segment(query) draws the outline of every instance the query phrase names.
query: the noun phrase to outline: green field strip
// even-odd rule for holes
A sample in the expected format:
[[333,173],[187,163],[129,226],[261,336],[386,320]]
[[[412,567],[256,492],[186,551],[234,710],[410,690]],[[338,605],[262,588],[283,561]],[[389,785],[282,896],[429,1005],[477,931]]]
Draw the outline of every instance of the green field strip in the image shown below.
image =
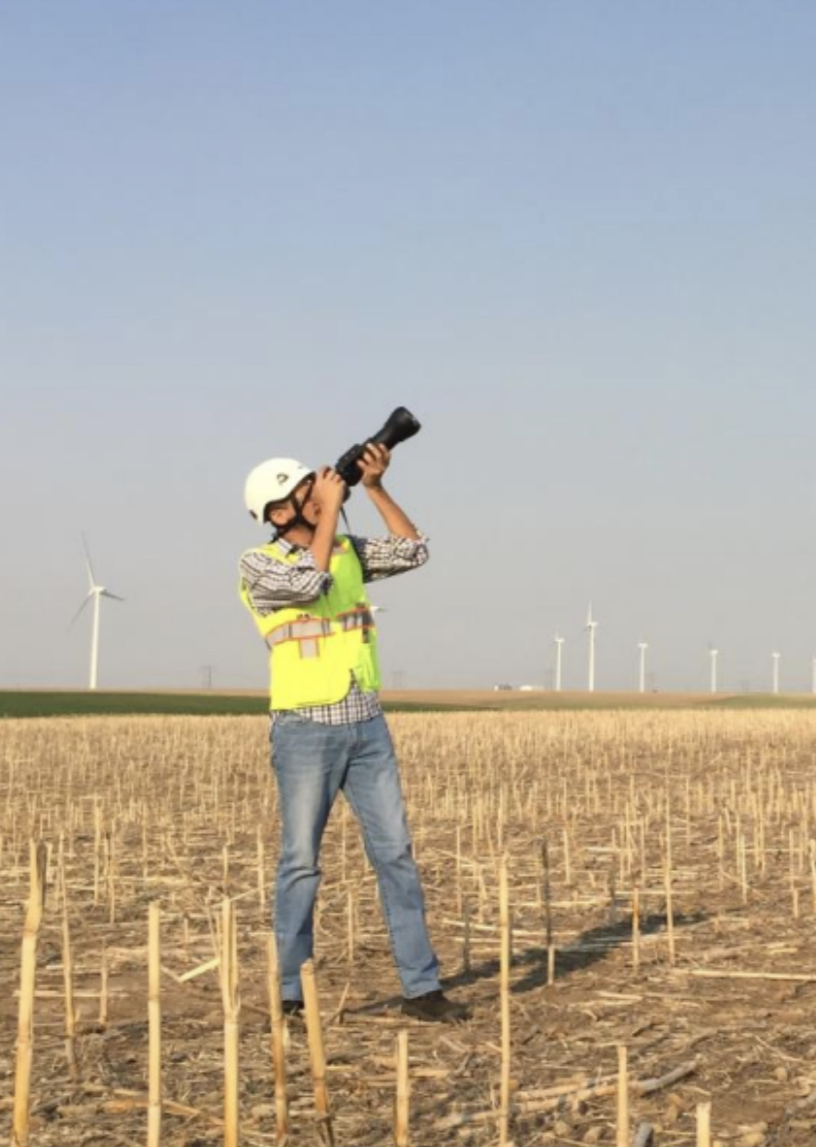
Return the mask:
[[[636,710],[663,711],[722,709],[756,710],[771,709],[816,709],[816,697],[809,694],[741,694],[712,696],[669,694],[662,695],[616,694],[541,693],[534,696],[505,696],[480,702],[454,700],[383,700],[383,709],[390,713],[440,713],[497,711],[512,713],[559,711],[603,711]],[[184,715],[189,716],[259,716],[268,712],[268,700],[261,694],[176,693],[7,690],[0,692],[0,718],[44,718],[62,716]]]

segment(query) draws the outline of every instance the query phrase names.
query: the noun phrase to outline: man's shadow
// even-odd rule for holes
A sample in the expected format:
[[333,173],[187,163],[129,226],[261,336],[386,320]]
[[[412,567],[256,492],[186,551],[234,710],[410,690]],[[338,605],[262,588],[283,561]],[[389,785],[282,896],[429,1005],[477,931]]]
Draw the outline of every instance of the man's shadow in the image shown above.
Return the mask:
[[[615,921],[586,930],[568,945],[556,950],[554,976],[556,981],[605,959],[612,950],[632,939],[631,917],[627,916]],[[511,986],[511,994],[522,994],[547,985],[548,979],[548,954],[546,946],[536,946],[514,955],[512,959],[513,968],[528,968],[527,974]],[[499,958],[492,958],[475,965],[471,965],[452,975],[441,978],[445,990],[469,986],[478,982],[497,978],[500,971]],[[657,934],[666,930],[666,918],[664,914],[654,913],[640,919],[640,936],[644,937]],[[348,1016],[380,1014],[383,1009],[399,1005],[401,997],[396,996],[349,1010]],[[697,924],[709,918],[710,914],[699,910],[694,912],[675,914],[672,921],[676,929]]]
[[[585,930],[566,947],[555,949],[555,980],[589,967],[606,957],[610,951],[630,940],[632,935],[631,917]],[[513,956],[513,966],[529,968],[527,974],[512,985],[511,994],[523,994],[547,984],[547,946],[536,946]],[[491,958],[476,965],[472,965],[449,977],[444,977],[445,988],[463,987],[498,976],[501,964],[497,958]],[[654,935],[666,929],[666,918],[664,914],[654,913],[640,919],[640,937]],[[693,925],[707,919],[707,914],[701,911],[675,914],[673,921],[675,929]]]

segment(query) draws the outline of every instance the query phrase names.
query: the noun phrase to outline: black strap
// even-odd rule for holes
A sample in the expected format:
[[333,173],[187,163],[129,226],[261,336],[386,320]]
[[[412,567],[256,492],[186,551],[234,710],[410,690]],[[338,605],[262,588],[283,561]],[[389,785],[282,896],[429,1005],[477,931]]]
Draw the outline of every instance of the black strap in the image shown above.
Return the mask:
[[314,483],[314,478],[312,478],[308,489],[301,505],[297,503],[294,490],[286,500],[286,502],[292,505],[294,512],[293,517],[286,523],[283,526],[275,527],[275,532],[272,540],[275,541],[283,537],[292,528],[297,525],[304,525],[311,528],[311,524],[306,520],[302,513],[302,505],[309,499]]

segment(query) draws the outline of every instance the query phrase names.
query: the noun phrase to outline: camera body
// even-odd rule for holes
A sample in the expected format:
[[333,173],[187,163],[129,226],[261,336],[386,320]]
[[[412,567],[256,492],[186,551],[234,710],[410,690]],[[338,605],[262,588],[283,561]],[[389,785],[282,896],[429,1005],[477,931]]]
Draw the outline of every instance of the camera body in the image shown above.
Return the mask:
[[396,407],[380,430],[360,444],[352,446],[339,459],[334,467],[349,489],[361,481],[361,474],[357,466],[358,460],[362,457],[365,447],[370,444],[383,444],[390,450],[396,445],[417,434],[421,428],[419,421],[404,407]]

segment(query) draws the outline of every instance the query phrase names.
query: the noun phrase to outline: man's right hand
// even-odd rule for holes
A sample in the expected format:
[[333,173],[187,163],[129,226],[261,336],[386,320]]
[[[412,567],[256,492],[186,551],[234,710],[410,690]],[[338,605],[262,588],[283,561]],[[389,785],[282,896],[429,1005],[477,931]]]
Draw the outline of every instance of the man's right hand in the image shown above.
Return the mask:
[[315,502],[320,506],[322,513],[332,513],[337,514],[343,504],[345,495],[345,483],[338,473],[329,466],[324,466],[317,471],[311,495]]
[[310,546],[317,567],[324,571],[329,571],[334,542],[338,516],[345,497],[345,483],[336,471],[327,465],[317,471],[310,497],[317,508],[317,525]]

